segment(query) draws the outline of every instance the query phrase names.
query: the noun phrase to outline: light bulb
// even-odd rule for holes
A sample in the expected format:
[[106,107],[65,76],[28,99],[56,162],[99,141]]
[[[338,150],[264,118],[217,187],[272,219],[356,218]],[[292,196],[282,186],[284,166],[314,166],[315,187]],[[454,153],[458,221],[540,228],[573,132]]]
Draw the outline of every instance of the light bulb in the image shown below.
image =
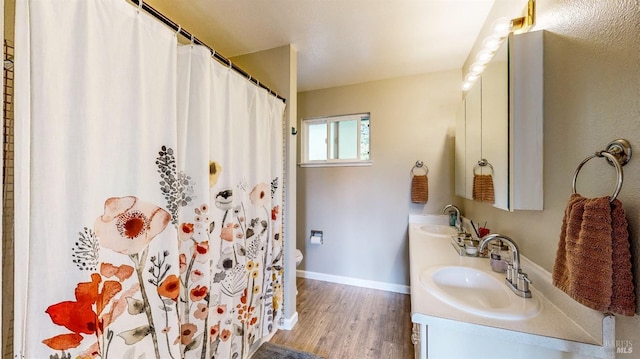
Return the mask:
[[498,50],[499,49],[502,42],[502,39],[496,35],[491,35],[483,40],[482,47],[492,52],[494,52]]
[[481,64],[481,63],[476,62],[472,64],[470,68],[470,73],[477,75],[478,75],[481,73],[482,73],[486,66],[485,64]]
[[492,25],[492,30],[495,35],[502,38],[502,37],[506,37],[509,33],[511,29],[511,21],[504,17],[502,17],[495,20]]
[[493,52],[489,51],[489,50],[484,49],[480,51],[479,51],[477,55],[476,56],[476,62],[480,64],[486,65],[491,60],[493,56]]

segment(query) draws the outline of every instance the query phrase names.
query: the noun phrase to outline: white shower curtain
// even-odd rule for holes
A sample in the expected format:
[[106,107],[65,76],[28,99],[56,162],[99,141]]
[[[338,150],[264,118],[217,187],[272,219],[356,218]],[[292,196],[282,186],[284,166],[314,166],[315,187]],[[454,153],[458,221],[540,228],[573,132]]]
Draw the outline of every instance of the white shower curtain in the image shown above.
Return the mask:
[[282,310],[282,120],[285,104],[210,57],[208,50],[198,46],[177,46],[176,34],[123,0],[18,0],[16,14],[16,233],[15,354],[25,358],[246,358],[253,344],[273,330]]

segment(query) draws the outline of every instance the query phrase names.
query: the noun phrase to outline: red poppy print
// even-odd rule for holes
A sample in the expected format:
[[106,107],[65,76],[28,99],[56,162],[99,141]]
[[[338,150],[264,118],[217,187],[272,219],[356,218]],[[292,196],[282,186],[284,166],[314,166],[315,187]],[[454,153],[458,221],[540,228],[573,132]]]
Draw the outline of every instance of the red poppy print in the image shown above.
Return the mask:
[[158,288],[158,294],[164,297],[171,299],[176,302],[180,292],[180,282],[179,278],[175,275],[171,274],[162,282]]
[[219,324],[217,324],[215,325],[210,327],[210,332],[209,330],[210,338],[210,342],[212,342],[216,340],[219,334]]
[[201,263],[205,263],[209,261],[209,243],[208,241],[204,241],[196,244],[195,245],[193,249],[193,256],[195,257],[197,261]]
[[208,289],[206,286],[202,286],[198,285],[190,291],[190,299],[194,302],[204,299],[208,291]]
[[178,233],[180,241],[185,241],[191,239],[194,233],[194,224],[192,223],[182,223],[183,224],[180,224],[178,229],[179,229]]
[[[49,306],[45,311],[50,317],[53,323],[64,327],[72,332],[43,340],[43,343],[55,350],[65,350],[79,346],[82,339],[81,334],[93,334],[101,330],[101,320],[99,316],[107,305],[115,295],[121,291],[122,287],[118,281],[106,281],[103,283],[100,274],[94,273],[91,276],[91,282],[82,282],[77,285],[75,291],[76,301],[65,301]],[[93,310],[95,305],[96,311]]]

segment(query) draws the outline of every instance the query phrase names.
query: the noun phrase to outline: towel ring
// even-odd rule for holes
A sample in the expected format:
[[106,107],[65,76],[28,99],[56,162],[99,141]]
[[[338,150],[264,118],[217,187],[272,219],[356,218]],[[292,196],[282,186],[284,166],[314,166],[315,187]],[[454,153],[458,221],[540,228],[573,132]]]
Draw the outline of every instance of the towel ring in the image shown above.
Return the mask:
[[418,169],[422,168],[421,169],[425,170],[425,174],[423,175],[427,175],[429,173],[429,169],[423,162],[418,160],[414,166],[412,168],[410,172],[411,176],[415,176],[414,170]]
[[487,166],[491,169],[491,174],[495,173],[494,172],[494,169],[492,165],[485,159],[481,159],[473,169],[473,173],[474,175],[478,175],[480,174],[476,173],[476,169],[480,168],[480,169]]
[[631,148],[629,142],[623,139],[619,139],[609,143],[607,150],[598,151],[594,154],[584,159],[577,167],[573,177],[572,184],[573,193],[577,194],[576,185],[577,177],[582,167],[590,160],[596,157],[605,157],[609,163],[616,168],[617,175],[616,188],[611,197],[610,202],[613,202],[617,197],[622,187],[623,181],[623,171],[622,166],[628,162],[631,156]]

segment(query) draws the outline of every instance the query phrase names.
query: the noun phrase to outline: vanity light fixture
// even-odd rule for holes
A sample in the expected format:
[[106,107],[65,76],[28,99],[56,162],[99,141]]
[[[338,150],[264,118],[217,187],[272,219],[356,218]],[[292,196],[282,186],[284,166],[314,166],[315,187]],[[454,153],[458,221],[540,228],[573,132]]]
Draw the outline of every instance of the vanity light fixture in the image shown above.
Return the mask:
[[467,91],[471,89],[487,65],[491,60],[496,52],[500,47],[502,43],[509,33],[510,23],[507,18],[500,18],[493,22],[491,35],[484,39],[482,43],[482,49],[477,54],[474,62],[470,67],[469,71],[465,77],[462,87],[463,91]]
[[511,20],[511,30],[514,34],[518,34],[523,33],[529,31],[535,22],[535,0],[528,0],[526,15],[521,17],[516,18]]
[[475,61],[470,67],[469,71],[466,76],[462,85],[462,90],[466,92],[471,89],[479,77],[493,57],[495,53],[500,47],[502,43],[510,33],[517,34],[527,32],[533,25],[535,21],[535,0],[528,0],[528,2],[525,16],[520,17],[509,20],[503,17],[495,20],[491,27],[493,32],[482,41],[482,49],[477,53]]

